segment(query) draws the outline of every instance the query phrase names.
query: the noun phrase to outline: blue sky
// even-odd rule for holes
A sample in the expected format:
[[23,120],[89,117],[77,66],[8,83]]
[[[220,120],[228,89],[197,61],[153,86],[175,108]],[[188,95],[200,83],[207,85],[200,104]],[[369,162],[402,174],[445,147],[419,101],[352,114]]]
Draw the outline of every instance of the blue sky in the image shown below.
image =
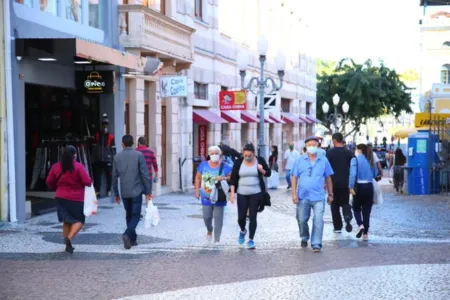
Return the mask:
[[346,57],[351,57],[361,62],[370,57],[375,61],[379,58],[383,59],[388,67],[396,68],[400,71],[404,69],[418,68],[420,49],[420,34],[419,21],[422,11],[419,5],[419,0],[314,0],[307,3],[307,17],[313,39],[312,51],[314,56],[319,58],[336,60]]

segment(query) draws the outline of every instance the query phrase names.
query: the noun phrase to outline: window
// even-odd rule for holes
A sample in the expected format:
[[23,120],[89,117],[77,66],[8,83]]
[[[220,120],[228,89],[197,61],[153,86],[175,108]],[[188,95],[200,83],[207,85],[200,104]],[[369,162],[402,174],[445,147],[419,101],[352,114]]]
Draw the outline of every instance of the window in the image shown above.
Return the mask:
[[446,84],[450,83],[449,72],[450,74],[450,65],[443,65],[441,69],[441,83]]
[[89,0],[89,26],[91,27],[100,28],[101,25],[100,12],[99,0]]
[[201,20],[203,20],[203,5],[202,1],[204,0],[194,0],[195,2],[195,17]]
[[228,87],[224,86],[221,86],[221,91],[228,91]]
[[208,86],[209,85],[196,82],[194,82],[194,91],[195,99],[209,100],[208,99]]
[[160,13],[165,14],[166,12],[166,0],[143,0],[141,4],[150,8],[160,12]]
[[28,7],[32,7],[33,5],[33,0],[15,0],[16,3],[23,4]]
[[306,105],[306,114],[309,115],[311,114],[311,103],[307,102]]
[[65,8],[66,18],[73,21],[81,23],[82,9],[81,4],[81,0],[65,0]]
[[57,0],[40,0],[40,10],[46,12],[50,13],[54,15],[57,15]]

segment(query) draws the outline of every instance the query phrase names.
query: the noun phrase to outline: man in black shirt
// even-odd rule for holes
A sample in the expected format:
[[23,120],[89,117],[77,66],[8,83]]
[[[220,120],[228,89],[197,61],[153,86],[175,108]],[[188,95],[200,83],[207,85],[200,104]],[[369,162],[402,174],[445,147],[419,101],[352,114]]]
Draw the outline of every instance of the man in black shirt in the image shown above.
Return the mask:
[[334,228],[334,233],[341,233],[343,225],[340,210],[341,206],[343,210],[344,219],[346,223],[346,232],[352,232],[352,227],[351,223],[352,215],[351,207],[349,203],[349,177],[351,160],[353,156],[350,150],[345,147],[344,146],[342,133],[333,133],[332,138],[334,147],[329,150],[326,155],[331,165],[335,175],[331,175],[333,186],[334,200],[331,204],[331,209]]

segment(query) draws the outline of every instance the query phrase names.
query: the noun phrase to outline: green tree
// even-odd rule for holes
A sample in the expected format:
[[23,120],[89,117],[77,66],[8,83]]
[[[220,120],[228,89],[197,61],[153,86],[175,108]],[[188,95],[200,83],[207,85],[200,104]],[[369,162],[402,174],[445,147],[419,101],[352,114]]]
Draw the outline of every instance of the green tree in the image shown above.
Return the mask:
[[[343,114],[342,109],[342,104],[346,101],[349,105],[348,120],[339,122],[338,130],[348,136],[355,132],[359,131],[361,125],[365,124],[370,118],[377,118],[387,114],[399,117],[404,110],[408,113],[412,113],[410,106],[412,102],[408,87],[402,81],[396,71],[388,68],[381,61],[379,66],[374,66],[371,60],[368,60],[362,64],[357,64],[351,59],[342,59],[336,66],[333,72],[318,74],[317,97],[317,115],[319,119],[323,121],[323,125],[331,131],[333,124],[327,120],[322,110],[323,103],[327,102],[330,107],[329,114],[334,112],[334,108],[332,99],[335,94],[339,94],[340,100],[338,107],[338,113]],[[352,129],[347,132],[342,132],[347,125],[351,125]]]

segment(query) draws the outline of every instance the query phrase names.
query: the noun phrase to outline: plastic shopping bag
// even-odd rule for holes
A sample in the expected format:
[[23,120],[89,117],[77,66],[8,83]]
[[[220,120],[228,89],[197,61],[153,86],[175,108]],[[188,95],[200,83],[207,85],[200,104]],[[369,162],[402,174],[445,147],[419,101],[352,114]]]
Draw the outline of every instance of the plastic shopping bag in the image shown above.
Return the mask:
[[228,182],[225,180],[221,180],[220,182],[222,189],[225,194],[226,195],[227,195],[230,189]]
[[268,178],[267,183],[267,187],[270,189],[277,189],[279,185],[279,173],[273,170],[272,171],[271,176]]
[[156,226],[159,224],[160,218],[158,208],[153,203],[153,201],[149,201],[147,205],[145,217],[145,228],[148,228]]
[[95,215],[97,212],[98,206],[98,202],[94,187],[92,185],[88,187],[85,187],[84,198],[84,214],[86,217],[90,217],[91,215]]
[[374,204],[383,204],[384,201],[380,185],[379,184],[374,178],[373,180],[373,187],[374,191],[373,198]]
[[215,203],[218,201],[218,191],[215,185],[213,185],[211,189],[210,195],[209,198],[210,202],[214,204]]
[[392,179],[394,176],[394,166],[392,166],[389,170],[389,175]]

